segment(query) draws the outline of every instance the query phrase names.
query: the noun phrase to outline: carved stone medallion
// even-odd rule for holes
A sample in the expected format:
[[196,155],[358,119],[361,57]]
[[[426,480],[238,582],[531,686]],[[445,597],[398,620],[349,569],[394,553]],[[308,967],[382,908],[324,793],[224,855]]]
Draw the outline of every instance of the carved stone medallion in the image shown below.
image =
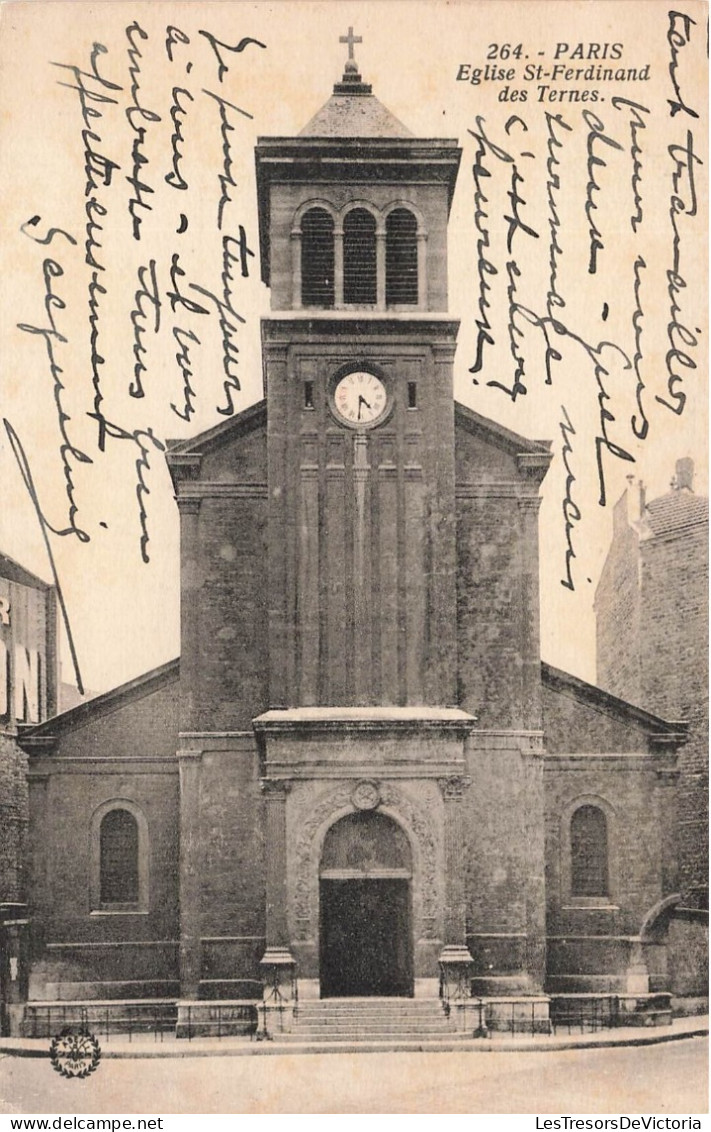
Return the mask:
[[378,785],[374,782],[365,780],[358,783],[353,790],[351,797],[352,804],[356,809],[364,811],[376,809],[380,802],[380,791]]

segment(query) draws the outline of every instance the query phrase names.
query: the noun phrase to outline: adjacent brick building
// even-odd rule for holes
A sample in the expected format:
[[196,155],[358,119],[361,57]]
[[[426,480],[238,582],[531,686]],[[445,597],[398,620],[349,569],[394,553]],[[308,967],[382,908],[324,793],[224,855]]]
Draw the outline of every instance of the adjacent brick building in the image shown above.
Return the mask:
[[461,154],[454,140],[417,139],[377,101],[351,59],[331,98],[297,138],[260,138],[257,149],[261,263],[273,308],[262,324],[265,400],[192,440],[172,443],[167,454],[181,518],[181,658],[24,733],[30,764],[30,915],[34,929],[30,999],[180,998],[178,1028],[216,1000],[292,1002],[294,976],[301,997],[386,995],[432,997],[474,992],[500,1004],[506,995],[545,1018],[549,992],[601,991],[640,996],[665,987],[665,947],[650,931],[675,888],[676,753],[684,728],[541,663],[538,584],[538,491],[551,459],[549,444],[524,438],[454,402],[452,372],[458,325],[447,313],[446,224]]
[[[681,920],[703,923],[708,902],[708,500],[693,493],[693,462],[679,459],[669,493],[647,502],[642,485],[631,486],[618,501],[614,513],[613,538],[596,593],[598,683],[635,704],[643,704],[666,717],[688,721],[688,741],[679,752],[678,819],[678,900],[673,906],[677,933]],[[706,962],[703,950],[692,948],[692,958],[706,979]],[[692,979],[692,971],[681,954],[685,980]]]
[[28,956],[27,907],[28,819],[28,758],[16,741],[19,726],[38,723],[57,712],[57,659],[56,652],[57,610],[55,589],[5,555],[0,554],[0,1032],[5,1032],[16,1019],[22,999],[27,995]]

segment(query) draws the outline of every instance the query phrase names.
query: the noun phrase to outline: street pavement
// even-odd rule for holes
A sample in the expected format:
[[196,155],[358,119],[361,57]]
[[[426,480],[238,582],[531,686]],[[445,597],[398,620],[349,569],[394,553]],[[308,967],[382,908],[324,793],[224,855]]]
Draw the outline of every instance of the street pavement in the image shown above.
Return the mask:
[[468,1051],[439,1053],[279,1054],[267,1057],[208,1056],[154,1059],[104,1058],[94,1074],[83,1080],[65,1080],[53,1070],[48,1059],[7,1056],[0,1058],[0,1112],[28,1115],[49,1113],[90,1114],[112,1113],[150,1115],[192,1112],[228,1114],[480,1114],[484,1113],[657,1114],[697,1115],[708,1112],[708,1039],[697,1037],[657,1045],[482,1054]]

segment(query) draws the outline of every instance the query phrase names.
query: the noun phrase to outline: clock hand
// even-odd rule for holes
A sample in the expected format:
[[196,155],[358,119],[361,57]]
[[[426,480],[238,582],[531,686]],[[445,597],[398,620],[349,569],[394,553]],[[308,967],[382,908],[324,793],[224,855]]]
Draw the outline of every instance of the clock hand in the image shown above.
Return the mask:
[[358,419],[361,420],[361,405],[365,405],[368,410],[372,409],[370,405],[364,397],[360,393],[358,404]]

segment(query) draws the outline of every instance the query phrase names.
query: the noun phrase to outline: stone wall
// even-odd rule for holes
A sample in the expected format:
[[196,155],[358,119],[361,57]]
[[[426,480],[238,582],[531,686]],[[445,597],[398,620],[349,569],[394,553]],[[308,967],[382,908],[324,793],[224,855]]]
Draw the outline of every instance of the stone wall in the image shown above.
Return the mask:
[[257,751],[253,733],[240,736],[203,736],[199,775],[199,848],[196,863],[200,879],[200,998],[233,998],[254,997],[261,985],[258,964],[265,950],[265,852],[264,805],[260,790]]
[[708,527],[702,526],[682,533],[644,540],[641,545],[642,575],[643,630],[641,639],[642,685],[645,705],[667,718],[686,720],[689,724],[689,740],[679,753],[679,826],[680,882],[685,905],[705,908],[708,898],[708,585]]
[[[45,725],[44,731],[56,731],[50,752],[36,743],[29,760],[30,816],[29,836],[30,902],[34,951],[29,994],[34,999],[61,997],[139,997],[177,993],[178,900],[178,779],[175,752],[177,741],[178,681],[176,664],[128,691],[109,694]],[[92,836],[96,812],[111,802],[126,802],[145,819],[147,850],[147,910],[117,912],[99,907],[96,898],[98,840]]]
[[596,591],[594,607],[596,611],[597,680],[601,687],[634,704],[652,708],[643,698],[641,678],[639,645],[640,637],[640,554],[638,532],[628,523],[628,493],[624,492],[615,506],[613,516],[613,537]]
[[13,734],[0,732],[0,903],[24,903],[26,896],[25,888],[26,870],[26,843],[28,818],[27,757],[17,744]]

